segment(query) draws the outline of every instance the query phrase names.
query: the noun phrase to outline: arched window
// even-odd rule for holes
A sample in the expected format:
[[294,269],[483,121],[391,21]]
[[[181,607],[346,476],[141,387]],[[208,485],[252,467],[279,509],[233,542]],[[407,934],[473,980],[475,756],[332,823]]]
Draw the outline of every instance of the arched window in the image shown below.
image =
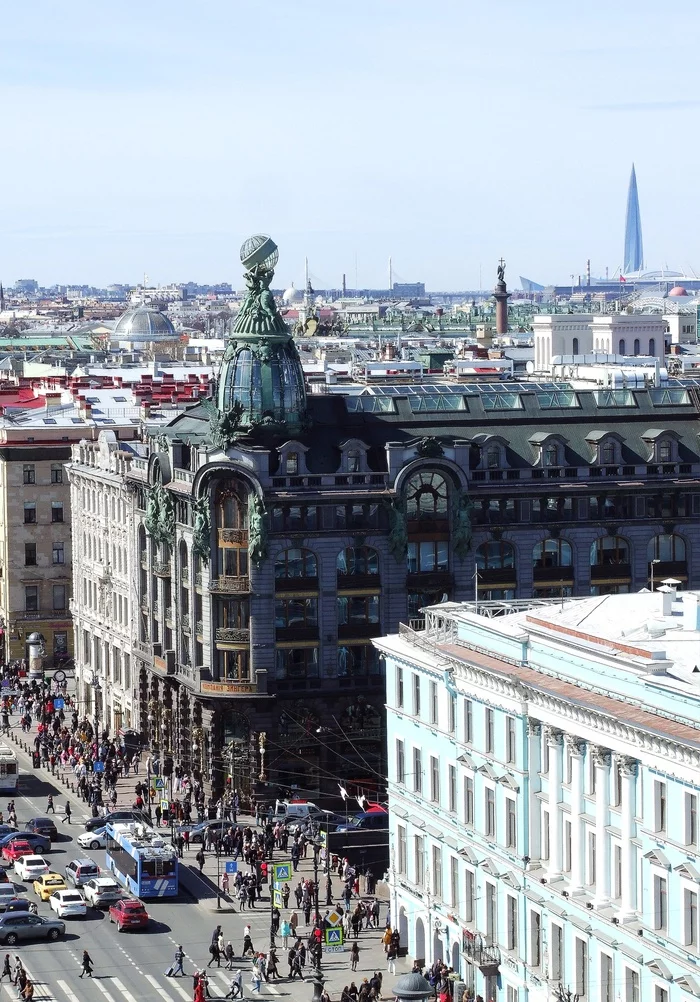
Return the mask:
[[579,340],[576,336],[572,340],[572,353],[576,356],[579,352]]
[[290,548],[281,552],[277,557],[275,563],[275,580],[286,579],[317,577],[317,559],[311,550],[300,548]]
[[648,352],[649,356],[653,356],[656,354],[655,345],[655,341],[654,337],[649,339]]
[[486,453],[486,465],[488,469],[496,469],[500,468],[501,462],[501,450],[497,447],[490,447]]
[[559,465],[559,448],[557,444],[552,443],[546,447],[544,455],[544,465],[548,467],[555,467]]
[[636,357],[640,354],[640,340],[635,338],[634,343],[634,348],[633,352]]
[[572,567],[573,561],[572,547],[567,540],[550,538],[537,543],[533,549],[533,568],[539,569],[544,568],[553,568]]
[[598,539],[591,545],[590,561],[592,566],[609,566],[629,564],[629,545],[624,538],[617,536],[606,536]]
[[216,511],[217,529],[247,529],[247,523],[248,509],[247,502],[236,490],[233,485],[224,485],[217,490]]
[[680,562],[686,560],[686,545],[683,538],[675,534],[659,534],[652,538],[649,542],[647,549],[647,561],[658,560],[664,562]]
[[247,499],[235,483],[227,483],[220,486],[217,491],[215,509],[217,529],[217,540],[218,574],[222,577],[246,577],[248,573],[248,508]]
[[361,453],[357,450],[348,451],[348,473],[359,473],[361,468]]
[[447,483],[444,478],[436,472],[423,471],[412,476],[409,480],[406,493],[407,515],[408,519],[424,519],[437,518],[443,520],[447,518],[448,495]]
[[379,556],[377,551],[370,547],[362,546],[347,548],[339,553],[337,559],[337,571],[338,577],[360,575],[377,575],[379,571]]
[[510,543],[498,540],[491,540],[482,544],[477,549],[475,554],[477,570],[496,570],[511,569],[515,567],[515,549]]
[[618,347],[618,354],[624,356],[626,353],[626,343],[624,339],[620,339]]
[[668,439],[661,439],[657,444],[657,458],[659,462],[664,463],[672,462],[673,456],[673,450],[671,441]]
[[601,462],[605,465],[613,465],[616,461],[616,450],[614,441],[608,440],[603,442],[601,450]]

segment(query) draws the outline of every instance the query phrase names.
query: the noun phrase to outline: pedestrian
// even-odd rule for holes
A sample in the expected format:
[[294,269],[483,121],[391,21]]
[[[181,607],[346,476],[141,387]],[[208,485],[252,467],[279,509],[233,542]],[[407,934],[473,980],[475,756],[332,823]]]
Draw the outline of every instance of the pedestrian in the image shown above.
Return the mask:
[[277,966],[277,961],[278,959],[274,948],[270,948],[268,953],[267,968],[268,979],[273,976],[276,980],[280,978],[279,972]]
[[178,945],[175,954],[175,964],[172,972],[172,976],[186,976],[183,968],[184,952],[182,945]]
[[229,875],[226,871],[222,876],[221,884],[222,888],[222,891],[224,895],[228,896],[229,892]]
[[34,985],[31,980],[27,979],[23,989],[21,993],[23,999],[27,1002],[32,1002],[34,995]]
[[210,945],[209,950],[210,956],[210,960],[207,967],[212,965],[216,960],[218,968],[221,966],[221,958],[218,943],[218,941],[213,941]]
[[259,993],[261,988],[261,973],[258,965],[254,964],[252,969],[251,976],[251,983],[252,991]]
[[233,970],[234,952],[231,941],[226,944],[224,955],[226,960],[226,968],[229,970]]
[[20,973],[23,969],[23,965],[20,958],[17,954],[15,957],[15,965],[12,980],[14,985],[17,985]]
[[12,981],[12,972],[10,958],[10,954],[6,953],[5,955],[3,968],[0,977],[0,983],[3,979],[7,975],[10,981]]
[[250,926],[246,926],[246,930],[244,934],[242,956],[254,956],[255,954],[250,930]]
[[203,976],[199,975],[195,978],[194,993],[194,997],[193,995],[194,1002],[205,1002],[205,982]]
[[299,918],[296,911],[293,911],[290,917],[289,922],[291,930],[291,935],[296,938],[296,932],[299,921]]
[[353,972],[358,970],[357,969],[359,961],[359,948],[357,942],[355,941],[352,946],[351,951],[351,969]]
[[68,822],[69,826],[71,823],[71,806],[69,801],[67,799],[64,811],[64,816],[62,820],[62,823]]
[[242,969],[237,969],[232,979],[230,990],[224,997],[227,999],[243,998],[242,977]]
[[195,857],[199,867],[200,876],[202,874],[203,868],[205,861],[205,857],[204,852],[202,848],[200,848]]
[[285,920],[281,923],[280,931],[283,941],[283,945],[284,949],[288,949],[288,939],[292,934],[291,927],[289,921]]
[[93,964],[92,960],[87,950],[84,950],[82,957],[82,968],[81,973],[79,976],[81,979],[85,973],[92,978]]
[[387,971],[394,976],[396,973],[396,968],[397,950],[392,938],[387,950]]
[[49,793],[47,800],[47,804],[46,811],[47,815],[49,811],[55,814],[55,809],[54,805],[53,796]]

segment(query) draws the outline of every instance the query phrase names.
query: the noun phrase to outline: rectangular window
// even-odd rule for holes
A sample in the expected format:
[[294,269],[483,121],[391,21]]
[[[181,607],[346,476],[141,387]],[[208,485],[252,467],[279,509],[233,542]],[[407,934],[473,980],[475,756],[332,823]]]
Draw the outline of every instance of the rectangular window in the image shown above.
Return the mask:
[[518,919],[517,898],[511,895],[507,895],[506,900],[506,917],[507,921],[506,938],[506,948],[511,951],[517,950],[518,944]]
[[38,586],[34,585],[30,586],[25,586],[25,612],[34,612],[39,611],[39,603]]
[[404,675],[402,667],[396,666],[396,704],[398,708],[403,708],[404,704]]
[[459,905],[459,861],[457,857],[451,856],[450,859],[450,902],[453,909],[457,910]]
[[506,761],[513,764],[516,760],[516,722],[514,718],[510,716],[506,718]]
[[486,881],[485,886],[486,922],[486,940],[488,945],[493,945],[496,941],[498,932],[497,911],[497,903],[496,888],[494,884]]
[[53,611],[62,611],[66,609],[66,586],[62,584],[59,585],[55,584],[52,586],[53,602]]
[[685,793],[685,845],[697,846],[698,836],[697,794]]
[[485,791],[485,833],[487,837],[495,837],[496,828],[495,807],[495,790],[487,788]]
[[420,887],[424,887],[424,874],[425,866],[423,840],[423,836],[414,836],[414,864],[415,884]]
[[431,680],[429,683],[430,709],[430,723],[437,726],[438,720],[438,692],[437,683]]
[[63,484],[63,468],[61,464],[51,464],[51,482],[54,484]]
[[696,950],[698,946],[698,893],[684,888],[684,944]]
[[475,876],[473,871],[467,869],[465,873],[465,922],[472,923],[475,919]]
[[551,977],[555,982],[562,979],[563,967],[563,928],[557,924],[552,923],[551,928],[552,960],[551,958]]
[[517,832],[516,809],[516,803],[514,799],[510,798],[506,798],[506,846],[510,848],[517,848]]
[[442,900],[443,893],[442,858],[442,848],[433,844],[432,851],[432,866],[433,874],[432,887],[433,895]]
[[542,847],[542,860],[549,860],[550,856],[550,818],[549,811],[543,809],[542,816],[542,835],[541,839]]
[[24,524],[36,524],[36,502],[24,502]]
[[588,957],[587,942],[577,937],[575,941],[575,992],[578,993],[582,1000],[586,998],[588,985]]
[[506,998],[506,1002],[519,1002],[519,989],[515,987],[511,986],[507,986],[506,990],[507,992]]
[[668,912],[667,895],[667,882],[665,878],[654,875],[653,880],[654,927],[658,931],[665,931],[667,927]]
[[530,962],[532,967],[538,968],[541,963],[541,916],[538,911],[530,910],[530,930],[531,958]]
[[493,709],[485,708],[485,749],[487,753],[493,753],[494,749],[494,714]]
[[421,710],[421,680],[419,674],[413,673],[413,715],[419,718]]
[[62,523],[64,520],[64,506],[62,502],[52,502],[51,507],[52,523]]
[[639,973],[629,968],[625,968],[625,1002],[640,1002],[640,982]]
[[401,784],[405,783],[405,759],[404,744],[403,740],[397,739],[396,742],[396,781]]
[[430,796],[433,803],[440,803],[440,777],[439,760],[437,757],[431,756],[430,761]]
[[37,558],[36,543],[25,543],[25,566],[35,566],[37,563]]
[[474,826],[474,781],[472,777],[466,776],[464,779],[464,821],[466,825]]
[[669,1002],[669,997],[668,990],[662,987],[657,985],[654,989],[654,1002]]
[[414,747],[413,752],[413,788],[416,793],[422,793],[422,756],[421,749]]
[[23,484],[35,484],[35,466],[32,464],[23,464]]
[[397,828],[398,854],[398,872],[403,875],[406,875],[407,871],[407,850],[406,827],[399,825]]
[[473,740],[473,717],[472,700],[464,700],[464,742],[467,744],[471,744]]
[[54,565],[65,563],[64,542],[54,542],[52,546],[52,561]]
[[615,899],[621,898],[622,886],[622,847],[619,845],[613,845],[613,895]]
[[457,778],[456,767],[453,765],[448,765],[448,810],[452,813],[456,813],[457,803]]
[[594,886],[596,882],[596,834],[589,831],[587,842],[587,882],[590,886]]
[[454,734],[456,730],[457,702],[457,697],[453,694],[448,692],[448,729],[449,733]]
[[661,781],[654,781],[654,823],[656,832],[665,832],[667,824],[666,813],[666,783]]
[[604,953],[600,953],[601,1002],[614,1002],[613,989],[613,962],[612,957]]

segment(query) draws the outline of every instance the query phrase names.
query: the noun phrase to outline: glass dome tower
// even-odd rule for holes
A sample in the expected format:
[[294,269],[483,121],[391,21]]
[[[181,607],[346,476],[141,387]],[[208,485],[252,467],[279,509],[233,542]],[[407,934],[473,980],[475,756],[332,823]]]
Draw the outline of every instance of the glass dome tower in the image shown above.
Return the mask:
[[241,261],[246,269],[245,276],[247,294],[239,312],[223,358],[219,375],[217,396],[218,428],[223,428],[230,437],[262,430],[284,434],[294,434],[301,430],[306,414],[306,395],[303,372],[297,350],[290,332],[279,313],[274,297],[269,289],[278,255],[277,247],[270,237],[257,235],[248,239],[241,248]]

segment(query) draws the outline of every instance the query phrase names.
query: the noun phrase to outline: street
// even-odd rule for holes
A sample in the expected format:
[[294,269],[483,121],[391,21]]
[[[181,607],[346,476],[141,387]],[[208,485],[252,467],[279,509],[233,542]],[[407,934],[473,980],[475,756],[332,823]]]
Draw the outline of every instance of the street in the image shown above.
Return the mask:
[[[106,912],[88,910],[86,918],[66,919],[66,937],[55,943],[38,942],[1,950],[20,956],[35,986],[35,999],[56,999],[60,1002],[99,999],[109,1002],[140,1002],[144,999],[172,1002],[192,998],[192,972],[209,963],[209,946],[216,924],[222,924],[225,942],[231,941],[237,957],[242,949],[244,925],[250,924],[255,949],[266,953],[269,947],[270,905],[267,896],[253,909],[240,913],[236,901],[234,913],[231,903],[223,900],[221,911],[216,906],[217,861],[215,855],[207,854],[203,879],[199,876],[194,847],[186,852],[180,868],[181,893],[178,899],[145,901],[151,920],[148,930],[119,933]],[[25,736],[14,726],[11,739],[19,758],[20,778],[16,804],[19,829],[29,817],[45,816],[48,793],[54,796],[59,837],[46,857],[53,870],[62,874],[67,863],[77,857],[90,857],[104,867],[104,850],[84,850],[75,843],[90,815],[87,805],[69,792],[73,824],[62,824],[67,789],[44,769],[32,770],[30,757],[15,741],[31,742],[34,733]],[[376,970],[385,972],[383,995],[390,995],[394,978],[386,974],[386,965],[380,940],[386,916],[386,887],[379,883],[378,892],[382,905],[379,929],[362,931],[358,940],[360,961],[357,972],[350,972],[350,943],[344,953],[323,954],[323,972],[332,1001],[337,1002],[343,987],[354,980],[358,986]],[[262,983],[261,994],[311,999],[313,988],[307,961],[304,984],[292,985],[285,977],[276,983]],[[223,998],[231,985],[231,973],[214,965],[208,969],[212,997]],[[179,943],[186,953],[185,978],[165,977]],[[119,806],[131,806],[136,779],[132,776],[118,780]],[[87,948],[95,965],[93,979],[79,979],[82,952]],[[249,959],[233,963],[243,970],[244,996],[251,997]],[[278,934],[276,944],[280,974],[287,975],[287,953]],[[312,851],[300,863],[298,876],[313,875]],[[320,876],[319,912],[326,912],[324,888],[326,877]],[[35,900],[31,886],[16,885],[19,892]],[[39,915],[53,915],[47,903],[39,903]],[[397,976],[410,969],[404,959],[397,963]],[[15,1000],[16,988],[4,982],[4,991]],[[334,881],[334,903],[342,887],[337,876]],[[299,934],[305,939],[310,930],[300,923]],[[254,824],[254,820],[243,816],[239,823]],[[276,850],[275,860],[284,859]],[[262,894],[270,894],[266,884]]]

